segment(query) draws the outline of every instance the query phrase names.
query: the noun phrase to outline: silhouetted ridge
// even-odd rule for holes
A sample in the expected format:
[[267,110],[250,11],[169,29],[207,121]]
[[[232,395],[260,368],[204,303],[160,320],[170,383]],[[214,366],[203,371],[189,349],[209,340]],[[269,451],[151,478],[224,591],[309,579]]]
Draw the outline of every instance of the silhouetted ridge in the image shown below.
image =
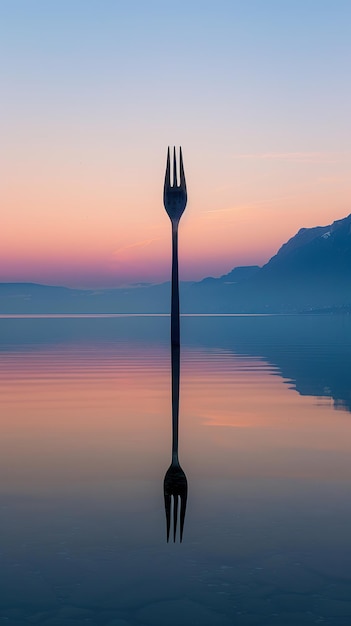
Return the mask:
[[351,257],[351,214],[342,220],[338,220],[327,226],[307,229],[300,229],[297,234],[281,247],[279,250],[262,269],[265,272],[274,268],[278,267],[279,271],[289,269],[294,267],[308,271],[311,266],[319,270],[331,268],[334,272],[336,268],[342,271],[350,272],[350,265],[348,264]]
[[[254,266],[236,267],[230,272],[218,278],[207,278],[199,282],[181,282],[180,289],[181,313],[258,313],[325,312],[351,312],[351,214],[326,226],[300,229],[296,235],[283,244],[276,254],[261,268]],[[0,314],[59,313],[170,313],[170,282],[155,285],[146,285],[103,290],[83,290],[41,285],[34,283],[0,283]]]
[[220,277],[221,282],[234,283],[238,283],[251,277],[256,274],[260,267],[256,265],[251,266],[240,266],[236,267],[228,273]]

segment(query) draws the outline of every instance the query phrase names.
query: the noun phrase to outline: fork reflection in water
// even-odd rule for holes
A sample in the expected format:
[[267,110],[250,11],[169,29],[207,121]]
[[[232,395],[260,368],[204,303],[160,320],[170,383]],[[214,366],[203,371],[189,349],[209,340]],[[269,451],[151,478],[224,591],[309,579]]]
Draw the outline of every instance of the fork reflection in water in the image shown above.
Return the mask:
[[172,344],[171,350],[172,370],[172,462],[166,473],[164,480],[164,497],[167,528],[167,541],[169,541],[172,512],[172,497],[173,499],[173,539],[175,542],[176,536],[179,499],[180,501],[180,541],[182,541],[188,490],[186,475],[180,465],[178,455],[179,410],[180,361],[180,350],[179,346]]
[[181,216],[185,209],[187,201],[187,194],[185,177],[184,173],[181,147],[180,152],[179,175],[181,185],[177,185],[177,175],[176,152],[174,147],[173,154],[173,185],[171,184],[170,165],[170,152],[168,148],[164,190],[164,205],[172,224],[172,286],[171,309],[171,361],[172,383],[172,462],[164,477],[164,495],[167,529],[167,541],[169,541],[173,503],[173,538],[175,542],[177,528],[179,499],[180,501],[180,541],[182,541],[188,489],[186,476],[179,463],[178,454],[179,408],[180,362],[179,286],[178,271],[178,227]]

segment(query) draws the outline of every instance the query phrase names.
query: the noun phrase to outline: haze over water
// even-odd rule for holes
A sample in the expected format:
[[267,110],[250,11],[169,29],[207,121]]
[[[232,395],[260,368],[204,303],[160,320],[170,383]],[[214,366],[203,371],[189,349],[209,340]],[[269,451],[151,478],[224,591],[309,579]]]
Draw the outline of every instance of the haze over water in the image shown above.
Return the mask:
[[350,538],[351,429],[350,412],[350,319],[346,317],[309,316],[197,317],[182,317],[179,457],[188,479],[189,491],[183,543],[167,544],[162,483],[171,455],[170,351],[168,317],[121,317],[2,319],[1,324],[0,382],[1,400],[0,489],[2,552],[0,615],[5,624],[95,624],[103,626],[216,625],[327,624],[331,626],[348,624],[351,615]]

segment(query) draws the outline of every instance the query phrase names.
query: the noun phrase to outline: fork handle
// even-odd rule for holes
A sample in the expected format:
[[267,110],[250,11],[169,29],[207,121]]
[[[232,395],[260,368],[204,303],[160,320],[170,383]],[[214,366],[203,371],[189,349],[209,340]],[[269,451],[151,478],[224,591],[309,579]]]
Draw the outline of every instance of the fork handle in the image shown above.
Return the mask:
[[171,366],[172,388],[172,464],[179,464],[178,455],[178,444],[179,422],[179,402],[180,380],[180,349],[179,345],[171,344]]
[[171,304],[171,344],[179,346],[180,344],[180,324],[179,301],[179,284],[178,261],[178,222],[172,222],[172,281]]

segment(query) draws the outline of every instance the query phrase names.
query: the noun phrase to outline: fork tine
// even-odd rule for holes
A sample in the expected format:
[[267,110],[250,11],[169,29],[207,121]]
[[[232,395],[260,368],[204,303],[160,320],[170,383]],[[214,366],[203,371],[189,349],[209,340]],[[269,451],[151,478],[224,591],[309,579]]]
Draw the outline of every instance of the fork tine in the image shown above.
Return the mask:
[[182,153],[182,149],[180,146],[180,188],[186,192],[186,184],[184,171],[183,164]]
[[173,539],[175,543],[176,537],[177,522],[178,504],[178,494],[176,494],[174,495],[173,510],[173,518],[174,530],[174,534]]
[[174,146],[173,157],[173,187],[177,187],[177,173],[176,154],[176,149]]
[[171,496],[165,494],[164,496],[165,506],[166,518],[167,538],[167,544],[169,541],[170,530],[171,518]]
[[164,191],[171,186],[170,179],[170,150],[168,146],[167,154],[166,171],[165,176],[164,187]]
[[181,497],[180,516],[180,542],[182,542],[183,533],[184,527],[185,516],[186,510],[187,494],[183,494]]

